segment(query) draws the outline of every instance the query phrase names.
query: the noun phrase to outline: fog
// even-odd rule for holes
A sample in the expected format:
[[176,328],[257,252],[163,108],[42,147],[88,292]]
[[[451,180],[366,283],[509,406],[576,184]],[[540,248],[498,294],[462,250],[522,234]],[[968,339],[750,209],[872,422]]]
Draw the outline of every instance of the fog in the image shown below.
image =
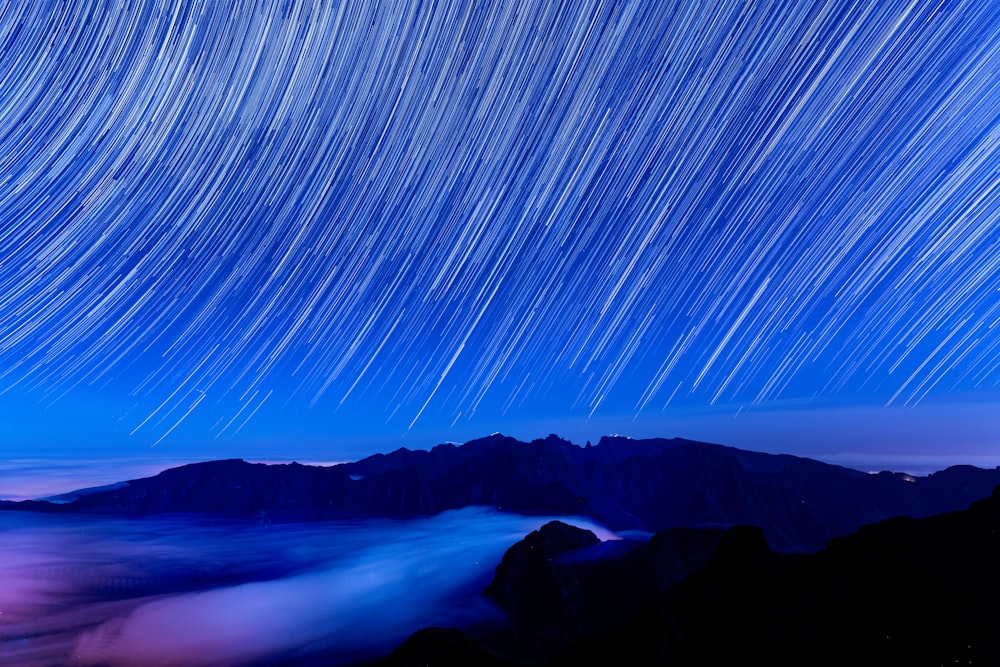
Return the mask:
[[152,476],[166,469],[203,459],[171,457],[150,457],[114,458],[110,457],[74,458],[49,458],[15,457],[0,460],[0,500],[22,500],[48,497],[90,487],[102,486],[126,480]]
[[[420,520],[264,525],[214,522],[191,518],[156,518],[131,521],[57,517],[16,512],[0,512],[0,663],[14,665],[238,665],[297,660],[321,653],[323,660],[348,663],[386,653],[416,629],[430,625],[465,626],[500,613],[479,595],[508,546],[553,517],[522,517],[480,508],[467,508]],[[614,536],[585,519],[562,519],[593,530],[603,539]]]

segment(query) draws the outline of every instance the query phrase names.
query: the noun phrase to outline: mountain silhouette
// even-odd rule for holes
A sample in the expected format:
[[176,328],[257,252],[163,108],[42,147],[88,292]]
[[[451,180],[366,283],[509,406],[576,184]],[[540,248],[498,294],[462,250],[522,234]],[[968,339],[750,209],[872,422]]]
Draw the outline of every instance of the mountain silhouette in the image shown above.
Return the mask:
[[652,533],[678,527],[760,525],[769,544],[782,551],[817,551],[831,538],[892,516],[920,517],[965,508],[1000,484],[1000,471],[959,465],[922,478],[890,472],[871,474],[790,455],[773,455],[681,439],[634,439],[606,436],[595,446],[580,447],[556,436],[525,442],[497,434],[460,445],[444,444],[425,452],[404,449],[330,467],[252,464],[238,459],[191,464],[167,470],[157,475],[87,492],[59,505],[38,501],[0,503],[0,508],[134,516],[175,513],[194,513],[273,520],[311,520],[376,517],[405,518],[433,515],[473,504],[523,514],[588,516],[616,531],[638,530]]
[[[771,550],[758,526],[737,526],[721,531],[693,529],[670,549],[651,548],[590,558],[592,540],[571,527],[548,524],[510,549],[488,589],[510,617],[508,626],[478,637],[452,629],[428,628],[415,634],[376,665],[383,667],[477,664],[564,667],[583,664],[658,665],[664,667],[743,664],[832,667],[842,665],[885,666],[1000,665],[1000,567],[1000,487],[991,496],[963,510],[918,519],[895,517],[832,540],[825,549],[813,554],[779,554]],[[678,549],[701,560],[692,574],[679,583],[664,582],[655,573],[669,570]],[[624,617],[617,622],[600,622],[594,604]]]

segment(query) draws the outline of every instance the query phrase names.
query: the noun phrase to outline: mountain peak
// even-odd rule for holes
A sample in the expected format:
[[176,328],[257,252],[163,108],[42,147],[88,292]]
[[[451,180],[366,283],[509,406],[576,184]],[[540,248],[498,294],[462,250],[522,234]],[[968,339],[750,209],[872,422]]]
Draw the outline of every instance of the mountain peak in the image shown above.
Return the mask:
[[[680,439],[637,439],[609,435],[587,449],[553,434],[527,443],[498,433],[460,445],[441,444],[428,451],[402,449],[330,467],[254,464],[238,459],[192,464],[83,495],[45,511],[141,515],[187,512],[233,517],[303,520],[373,517],[398,518],[428,516],[474,504],[509,512],[555,516],[586,515],[612,530],[654,532],[685,526],[760,525],[769,544],[784,550],[817,550],[830,538],[894,515],[920,516],[961,509],[1000,485],[1000,471],[959,466],[925,478],[905,475],[872,475],[795,456],[767,454]],[[39,507],[5,502],[3,509],[35,509]]]

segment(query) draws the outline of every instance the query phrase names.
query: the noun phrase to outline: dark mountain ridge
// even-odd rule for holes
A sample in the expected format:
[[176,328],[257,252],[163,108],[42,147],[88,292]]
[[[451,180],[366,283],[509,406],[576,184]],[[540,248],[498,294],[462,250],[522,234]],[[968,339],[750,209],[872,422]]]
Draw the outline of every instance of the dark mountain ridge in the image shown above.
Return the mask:
[[387,657],[372,663],[380,667],[446,667],[485,663],[499,667],[557,667],[585,664],[658,665],[664,667],[729,664],[920,666],[1000,664],[1000,567],[1000,490],[962,510],[916,519],[898,516],[831,540],[825,549],[813,554],[778,554],[771,550],[758,526],[735,526],[722,531],[692,529],[658,533],[649,544],[588,562],[566,557],[594,550],[595,535],[553,521],[508,550],[487,591],[509,615],[509,625],[479,636],[452,629],[428,628],[414,634]]
[[490,506],[502,511],[528,514],[588,516],[614,530],[660,531],[683,526],[752,524],[762,526],[769,543],[782,550],[819,550],[829,538],[896,515],[919,517],[964,508],[1000,484],[1000,471],[958,466],[922,478],[896,473],[871,474],[790,455],[773,455],[681,439],[605,437],[595,446],[580,447],[553,435],[527,443],[498,434],[459,445],[444,444],[425,452],[402,449],[331,467],[253,464],[237,459],[190,464],[103,490],[92,491],[60,505],[36,501],[0,504],[0,508],[136,516],[172,513],[202,513],[225,517],[312,520],[356,518],[405,518],[426,516],[471,505]]
[[660,596],[625,623],[609,631],[578,637],[570,649],[549,662],[553,665],[574,665],[585,659],[597,665],[613,659],[626,664],[692,665],[717,664],[826,665],[1000,665],[1000,613],[995,602],[1000,588],[1000,489],[964,510],[915,519],[895,517],[832,540],[817,554],[784,556],[771,552],[758,528],[732,528],[720,542],[707,568]]

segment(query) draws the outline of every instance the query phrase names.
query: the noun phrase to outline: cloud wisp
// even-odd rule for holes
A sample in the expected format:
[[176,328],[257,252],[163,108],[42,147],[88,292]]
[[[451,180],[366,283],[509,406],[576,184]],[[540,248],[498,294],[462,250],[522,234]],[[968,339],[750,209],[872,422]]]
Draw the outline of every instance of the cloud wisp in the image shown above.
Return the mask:
[[[0,567],[0,658],[28,667],[57,663],[80,665],[245,665],[271,660],[292,660],[322,653],[324,660],[349,662],[385,653],[415,630],[432,624],[467,626],[497,612],[479,595],[507,547],[549,519],[502,514],[485,508],[467,508],[424,519],[281,525],[248,525],[179,518],[158,518],[139,521],[101,521],[9,513],[1,516],[0,548],[6,555]],[[579,525],[596,528],[603,537],[612,536],[585,520],[574,520]]]

